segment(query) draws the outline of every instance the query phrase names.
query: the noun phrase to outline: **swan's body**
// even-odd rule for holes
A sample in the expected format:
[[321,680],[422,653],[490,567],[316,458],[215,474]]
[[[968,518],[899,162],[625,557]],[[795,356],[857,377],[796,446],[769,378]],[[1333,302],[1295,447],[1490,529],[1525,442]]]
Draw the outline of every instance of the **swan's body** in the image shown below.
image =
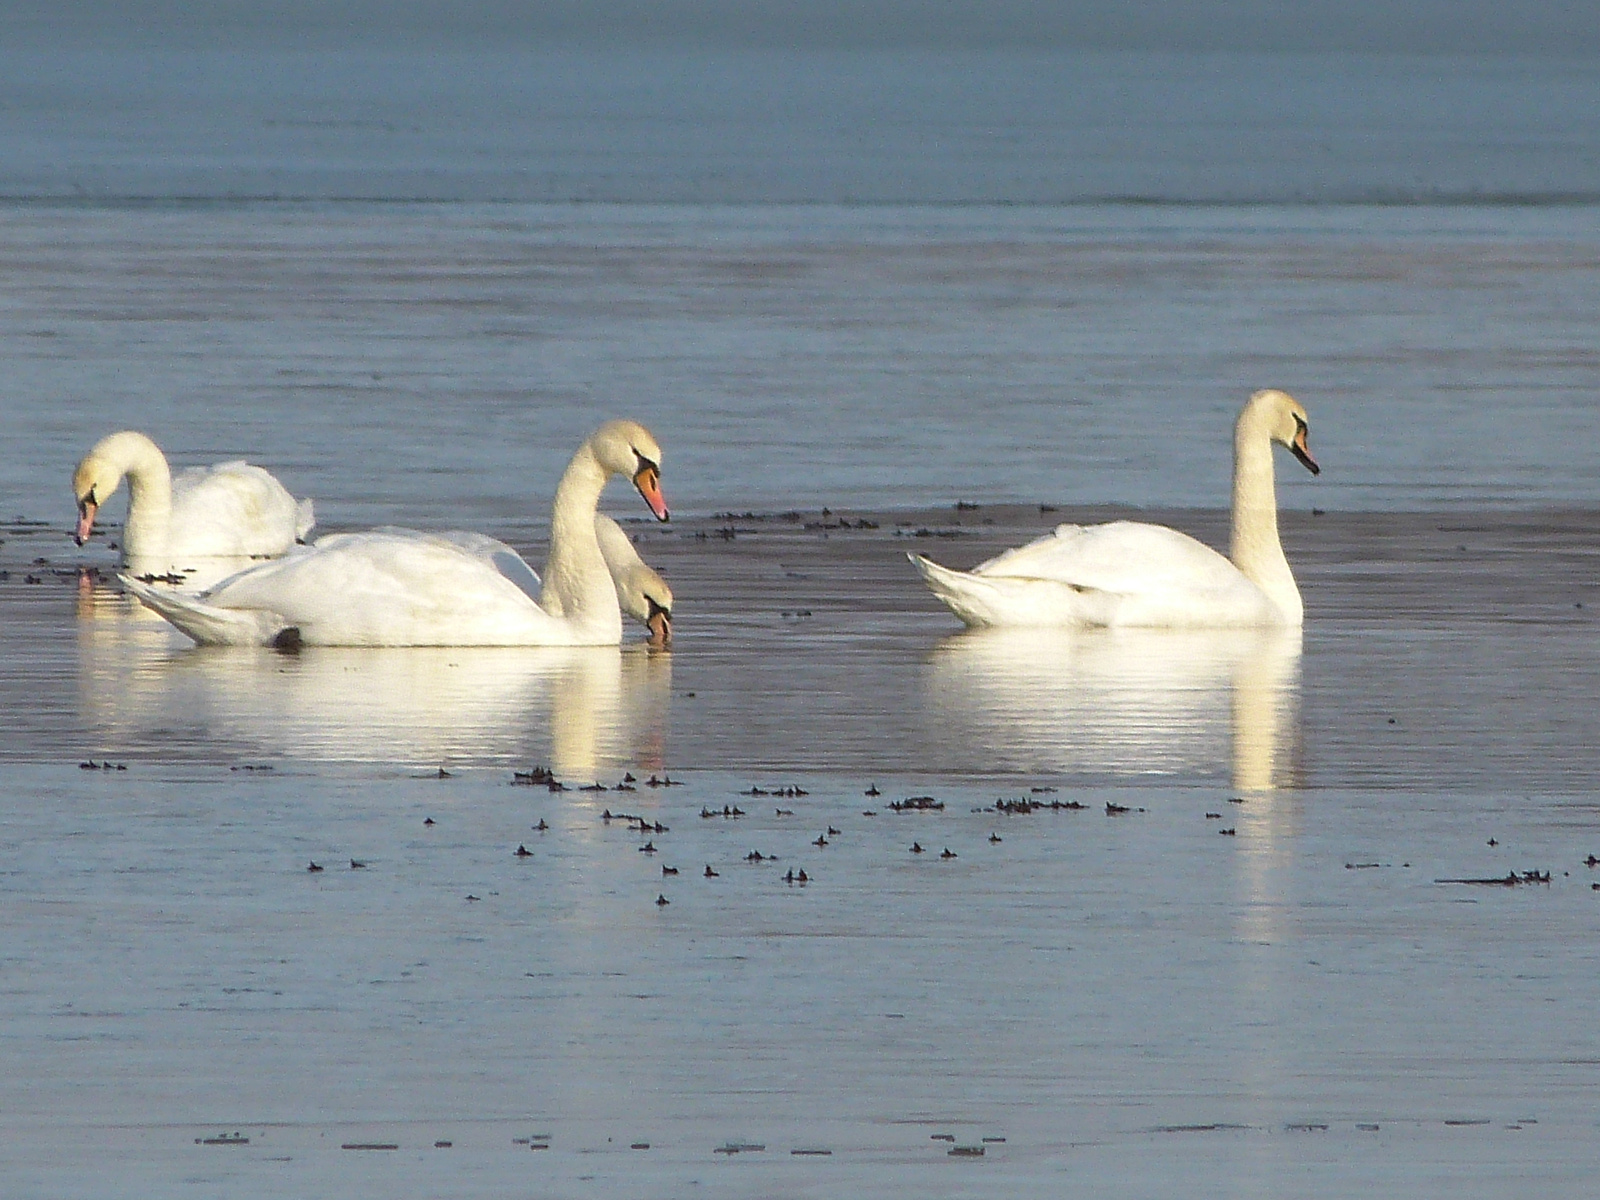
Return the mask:
[[1253,394],[1236,423],[1231,559],[1180,532],[1163,526],[1123,521],[1090,527],[1063,525],[1045,537],[1002,554],[965,573],[944,568],[921,556],[911,556],[931,590],[969,626],[1237,627],[1301,626],[1303,603],[1279,541],[1271,445],[1285,444],[1314,474],[1319,471],[1308,450],[1306,411],[1287,393],[1269,389]]
[[125,579],[129,589],[189,636],[204,644],[290,644],[364,646],[439,646],[616,645],[622,638],[618,593],[597,532],[595,506],[610,475],[628,473],[660,520],[668,517],[659,488],[659,449],[650,433],[633,422],[611,421],[577,451],[557,488],[550,554],[543,581],[509,545],[475,533],[433,534],[394,529],[328,536],[283,558],[242,571],[194,597],[165,592]]
[[311,500],[297,501],[269,472],[240,460],[185,470],[174,477],[162,452],[149,437],[129,430],[105,437],[91,449],[75,470],[73,484],[79,515],[74,537],[81,546],[89,537],[98,509],[127,478],[130,497],[122,541],[123,562],[158,573],[181,570],[202,559],[278,556],[292,548],[315,524]]

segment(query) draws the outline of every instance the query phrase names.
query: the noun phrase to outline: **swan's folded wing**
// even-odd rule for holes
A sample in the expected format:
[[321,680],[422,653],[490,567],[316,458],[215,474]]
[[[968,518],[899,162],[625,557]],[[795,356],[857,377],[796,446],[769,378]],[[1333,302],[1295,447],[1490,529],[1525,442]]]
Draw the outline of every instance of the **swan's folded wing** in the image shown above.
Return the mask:
[[552,644],[560,644],[560,623],[539,608],[519,584],[502,573],[493,559],[500,553],[521,561],[509,547],[491,548],[492,539],[474,540],[470,551],[452,537],[397,529],[330,535],[280,558],[238,573],[204,593],[209,603],[230,608],[271,611],[299,629],[307,645],[490,645],[541,644],[541,631]]
[[513,547],[489,536],[469,531],[451,531],[430,536],[446,541],[479,559],[516,586],[535,603],[539,601],[542,585],[540,576]]
[[179,557],[269,556],[284,553],[308,527],[309,514],[268,471],[242,461],[232,461],[205,468],[189,468],[174,476],[170,552]]
[[1126,595],[1139,595],[1179,588],[1208,590],[1233,586],[1240,577],[1237,568],[1221,554],[1193,538],[1169,527],[1121,521],[1092,526],[1060,525],[1052,534],[1004,553],[974,568],[973,573],[980,576],[1049,579],[1079,587]]

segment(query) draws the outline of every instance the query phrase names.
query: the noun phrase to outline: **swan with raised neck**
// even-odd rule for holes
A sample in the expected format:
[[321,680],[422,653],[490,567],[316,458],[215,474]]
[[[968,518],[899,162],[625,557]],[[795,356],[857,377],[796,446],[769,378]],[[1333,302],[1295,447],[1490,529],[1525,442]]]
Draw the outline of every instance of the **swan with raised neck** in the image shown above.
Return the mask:
[[616,419],[601,426],[575,453],[558,483],[552,513],[550,548],[539,603],[550,616],[565,617],[604,633],[607,643],[621,640],[621,617],[616,586],[597,533],[596,509],[607,480],[615,473],[628,476],[659,521],[670,519],[660,487],[661,449],[652,434],[637,422]]
[[1271,445],[1284,444],[1313,474],[1320,471],[1307,446],[1308,421],[1304,407],[1285,392],[1269,389],[1252,394],[1235,424],[1232,535],[1229,558],[1178,530],[1142,522],[1118,521],[1094,526],[1060,525],[1054,532],[962,572],[943,567],[920,555],[910,556],[933,593],[969,626],[1211,628],[1284,626],[1298,628],[1303,620],[1303,605],[1279,539]]
[[1283,444],[1313,475],[1321,472],[1308,447],[1308,416],[1303,406],[1285,391],[1265,388],[1252,394],[1235,423],[1230,551],[1229,556],[1235,566],[1264,592],[1291,626],[1303,624],[1304,605],[1280,541],[1272,444]]
[[558,487],[552,517],[550,553],[543,582],[514,549],[492,538],[469,532],[429,533],[393,528],[329,536],[289,556],[242,571],[195,595],[158,590],[122,576],[128,589],[196,641],[207,644],[298,646],[556,646],[617,645],[622,633],[618,593],[597,533],[596,503],[607,480],[618,473],[629,477],[658,520],[669,519],[660,486],[660,448],[651,434],[634,421],[610,421],[578,448]]
[[87,543],[100,508],[127,479],[130,501],[121,543],[124,562],[143,564],[160,573],[197,558],[268,557],[285,553],[313,527],[314,515],[310,500],[296,501],[270,473],[240,460],[187,470],[174,479],[165,455],[150,437],[132,430],[108,434],[89,451],[74,470],[73,491],[79,513],[73,535],[78,545]]

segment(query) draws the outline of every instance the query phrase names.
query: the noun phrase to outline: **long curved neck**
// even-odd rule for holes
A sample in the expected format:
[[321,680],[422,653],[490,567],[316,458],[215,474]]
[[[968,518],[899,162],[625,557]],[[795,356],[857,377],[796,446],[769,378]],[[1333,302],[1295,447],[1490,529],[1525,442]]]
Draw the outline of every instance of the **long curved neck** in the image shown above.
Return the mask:
[[1244,575],[1258,585],[1283,614],[1288,623],[1298,625],[1303,621],[1303,604],[1291,570],[1282,549],[1278,527],[1274,469],[1271,438],[1248,410],[1239,420],[1235,433],[1230,558]]
[[106,458],[126,479],[129,490],[129,508],[123,535],[124,556],[129,559],[156,559],[166,554],[172,511],[172,487],[170,470],[166,459],[155,444],[142,436],[130,436],[117,439],[114,445],[107,448]]
[[608,630],[614,626],[618,640],[621,635],[621,618],[614,586],[596,535],[595,517],[598,501],[609,475],[586,442],[572,458],[557,488],[552,516],[551,541],[540,602],[547,613]]

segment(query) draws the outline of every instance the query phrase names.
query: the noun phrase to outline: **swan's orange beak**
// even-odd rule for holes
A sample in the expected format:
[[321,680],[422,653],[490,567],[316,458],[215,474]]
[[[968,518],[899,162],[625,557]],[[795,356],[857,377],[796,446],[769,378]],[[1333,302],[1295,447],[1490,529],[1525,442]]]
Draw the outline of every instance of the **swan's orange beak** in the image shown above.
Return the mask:
[[633,483],[657,519],[664,522],[669,520],[669,512],[660,485],[659,469],[652,464],[644,463],[633,477]]
[[1290,446],[1291,451],[1298,460],[1314,475],[1320,474],[1320,467],[1311,454],[1308,445],[1308,430],[1306,424],[1297,421],[1297,430]]
[[660,607],[652,601],[650,615],[645,624],[650,633],[649,644],[660,646],[668,645],[671,640],[671,615],[669,610]]
[[84,545],[90,537],[97,511],[97,505],[92,499],[80,500],[78,507],[78,518],[74,532],[75,543],[79,546]]

